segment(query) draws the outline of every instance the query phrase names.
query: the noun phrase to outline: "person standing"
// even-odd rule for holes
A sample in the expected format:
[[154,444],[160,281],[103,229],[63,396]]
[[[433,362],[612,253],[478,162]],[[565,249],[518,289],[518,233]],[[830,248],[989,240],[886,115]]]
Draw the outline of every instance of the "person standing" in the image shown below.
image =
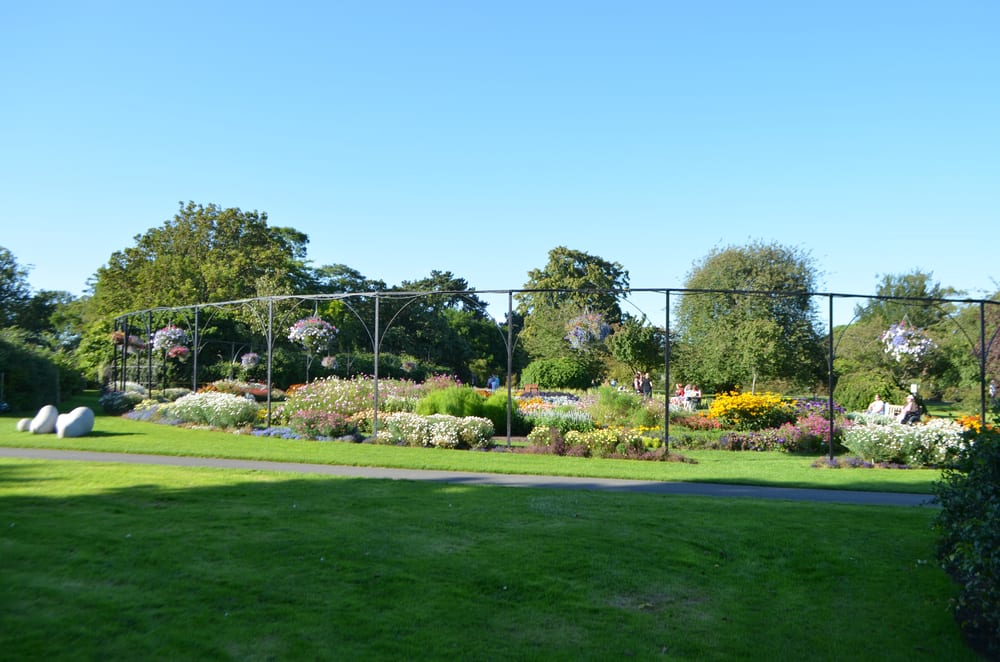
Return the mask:
[[641,376],[640,388],[643,396],[648,399],[652,397],[652,388],[650,376],[648,372]]

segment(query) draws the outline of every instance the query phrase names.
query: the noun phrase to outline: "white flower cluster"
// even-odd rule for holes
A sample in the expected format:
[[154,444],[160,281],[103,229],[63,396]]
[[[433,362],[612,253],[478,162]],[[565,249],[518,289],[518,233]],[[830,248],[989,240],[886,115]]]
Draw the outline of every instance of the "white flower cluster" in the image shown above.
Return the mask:
[[310,317],[298,320],[288,331],[288,339],[301,345],[308,351],[312,353],[317,353],[328,347],[338,330],[335,326],[318,317]]
[[202,393],[191,393],[167,405],[165,414],[185,422],[203,424],[221,428],[231,428],[254,423],[257,417],[259,406],[252,400],[231,394],[216,392],[206,392]]
[[939,465],[946,460],[950,452],[964,448],[966,443],[962,426],[948,419],[935,418],[925,424],[911,425],[892,424],[886,425],[856,425],[845,429],[843,443],[851,452],[865,460],[873,462],[893,462],[921,466]]
[[188,339],[186,332],[182,329],[173,325],[169,325],[156,331],[153,336],[152,342],[154,350],[161,351],[168,350],[187,345]]
[[490,420],[478,417],[457,417],[440,414],[425,417],[413,413],[401,412],[388,415],[381,420],[384,426],[379,433],[379,442],[412,446],[448,448],[473,447],[483,447],[489,444],[494,432],[494,426]]

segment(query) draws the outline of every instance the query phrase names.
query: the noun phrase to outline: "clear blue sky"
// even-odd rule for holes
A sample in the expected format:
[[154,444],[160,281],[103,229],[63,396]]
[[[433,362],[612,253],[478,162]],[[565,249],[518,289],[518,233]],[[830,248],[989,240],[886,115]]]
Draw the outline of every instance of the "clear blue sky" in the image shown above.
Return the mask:
[[[775,2],[450,1],[200,2],[7,2],[0,6],[0,196],[4,213],[0,243],[29,266],[31,287],[84,293],[88,277],[136,236],[174,216],[179,200],[268,212],[270,223],[307,232],[314,265],[343,263],[391,285],[448,269],[478,289],[518,289],[558,244],[620,262],[630,273],[632,287],[681,287],[693,264],[717,247],[774,241],[806,250],[817,260],[822,291],[872,293],[883,275],[929,270],[937,281],[979,297],[998,290],[1000,230],[1000,4],[996,0]],[[654,301],[642,309],[655,318],[663,313]]]

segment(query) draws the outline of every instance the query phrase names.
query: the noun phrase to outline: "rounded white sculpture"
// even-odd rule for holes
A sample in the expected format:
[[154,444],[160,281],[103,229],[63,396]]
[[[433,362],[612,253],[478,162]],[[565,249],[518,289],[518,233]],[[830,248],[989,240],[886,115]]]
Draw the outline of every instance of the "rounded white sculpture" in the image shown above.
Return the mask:
[[29,424],[29,431],[34,434],[46,434],[54,432],[57,419],[59,415],[57,408],[52,405],[45,405],[39,411]]
[[17,423],[17,430],[22,432],[26,432],[30,430],[30,426],[32,419],[30,418],[21,418]]
[[56,433],[59,438],[74,437],[84,436],[92,431],[95,420],[94,412],[90,408],[80,406],[67,413],[58,416],[55,428]]

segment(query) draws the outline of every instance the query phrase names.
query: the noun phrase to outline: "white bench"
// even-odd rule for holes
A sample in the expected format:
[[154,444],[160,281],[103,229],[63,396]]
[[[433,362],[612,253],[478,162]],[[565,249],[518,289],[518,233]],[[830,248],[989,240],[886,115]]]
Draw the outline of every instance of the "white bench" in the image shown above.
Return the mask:
[[890,404],[886,403],[884,410],[884,415],[891,417],[897,420],[901,414],[903,409],[903,405],[898,405]]

